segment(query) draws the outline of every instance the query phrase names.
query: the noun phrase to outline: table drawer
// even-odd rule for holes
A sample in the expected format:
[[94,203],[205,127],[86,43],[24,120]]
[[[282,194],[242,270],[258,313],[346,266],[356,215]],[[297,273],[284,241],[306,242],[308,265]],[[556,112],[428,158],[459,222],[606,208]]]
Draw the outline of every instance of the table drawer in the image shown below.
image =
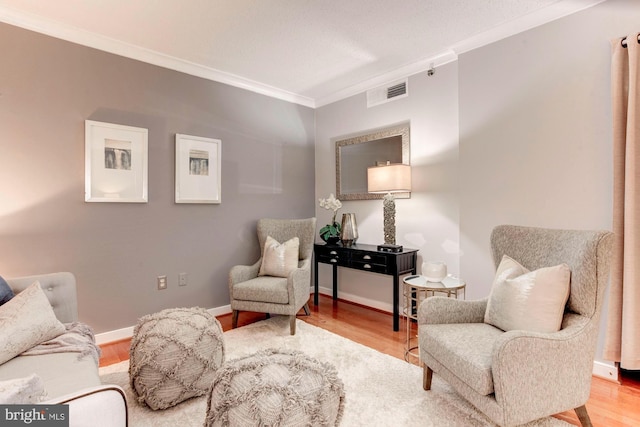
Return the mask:
[[335,255],[318,255],[318,262],[324,263],[335,264],[344,264],[344,263],[340,258],[339,256]]
[[369,252],[355,251],[351,253],[351,259],[356,262],[361,262],[385,265],[388,264],[388,260],[386,254],[380,254]]
[[360,270],[369,271],[379,273],[388,274],[387,266],[383,264],[377,264],[372,262],[368,262],[364,260],[353,260],[353,259],[349,261],[348,267]]
[[327,248],[316,249],[316,255],[318,259],[318,262],[336,264],[344,262],[344,256],[339,249],[335,248],[325,247]]

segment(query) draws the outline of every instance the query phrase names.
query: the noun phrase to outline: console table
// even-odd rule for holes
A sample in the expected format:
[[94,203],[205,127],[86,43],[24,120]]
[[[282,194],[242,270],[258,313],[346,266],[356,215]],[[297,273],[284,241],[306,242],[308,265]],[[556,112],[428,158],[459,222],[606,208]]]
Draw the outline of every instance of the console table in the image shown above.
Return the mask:
[[324,263],[332,265],[333,300],[337,299],[338,290],[337,267],[343,267],[393,276],[393,331],[399,331],[399,290],[400,276],[407,273],[416,274],[417,249],[404,248],[402,252],[395,253],[378,251],[376,245],[356,244],[346,247],[340,245],[314,244],[314,305],[318,305],[319,286],[318,281],[318,263]]

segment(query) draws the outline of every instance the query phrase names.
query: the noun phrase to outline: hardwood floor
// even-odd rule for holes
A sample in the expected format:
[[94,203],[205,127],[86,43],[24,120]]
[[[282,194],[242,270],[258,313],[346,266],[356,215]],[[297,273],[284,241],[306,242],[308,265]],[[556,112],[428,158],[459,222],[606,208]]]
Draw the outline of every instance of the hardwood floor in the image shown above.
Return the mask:
[[[299,319],[395,357],[404,359],[404,343],[406,334],[405,323],[402,320],[400,331],[392,332],[392,315],[374,309],[343,301],[334,301],[329,297],[321,295],[319,306],[314,306],[310,299],[311,316],[300,315]],[[593,378],[590,398],[586,406],[594,426],[609,427],[623,427],[640,426],[640,376],[633,373],[624,373],[620,384],[595,377]],[[105,366],[123,361],[128,359],[130,339],[102,345],[102,352],[99,366]],[[239,318],[238,327],[265,319],[265,314],[242,312]],[[580,425],[576,415],[572,410],[555,416],[574,425]],[[231,314],[217,317],[225,331],[231,329]]]

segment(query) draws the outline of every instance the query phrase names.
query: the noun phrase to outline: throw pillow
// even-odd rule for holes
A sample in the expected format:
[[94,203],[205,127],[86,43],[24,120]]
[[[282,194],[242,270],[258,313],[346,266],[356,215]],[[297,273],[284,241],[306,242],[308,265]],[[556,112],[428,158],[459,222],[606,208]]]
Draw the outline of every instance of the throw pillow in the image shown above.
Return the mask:
[[0,364],[4,363],[36,345],[56,337],[65,332],[65,327],[56,317],[47,297],[41,289],[40,284],[36,281],[23,291],[19,293],[12,299],[0,307],[0,325],[2,332],[0,336]]
[[279,277],[288,277],[289,273],[298,267],[299,251],[299,238],[295,237],[281,244],[270,236],[267,236],[265,243],[262,262],[259,273],[259,277],[265,275]]
[[565,306],[569,296],[570,286],[570,268],[565,264],[530,271],[511,258],[505,255],[502,259],[496,273],[486,310],[484,321],[505,331],[514,330],[521,330],[550,333],[559,331],[561,327]]
[[14,293],[13,291],[5,280],[0,275],[0,306],[4,304],[10,300],[14,297]]
[[46,398],[46,394],[43,382],[41,378],[35,374],[32,374],[27,377],[0,381],[0,404],[4,405],[17,404],[35,404],[40,402]]

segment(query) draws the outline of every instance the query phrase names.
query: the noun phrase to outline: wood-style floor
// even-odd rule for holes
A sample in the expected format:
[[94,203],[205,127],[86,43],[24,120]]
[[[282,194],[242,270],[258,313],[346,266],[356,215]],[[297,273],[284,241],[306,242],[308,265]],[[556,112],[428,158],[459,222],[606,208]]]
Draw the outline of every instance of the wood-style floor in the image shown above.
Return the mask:
[[[404,344],[406,335],[405,322],[401,322],[400,331],[392,332],[392,315],[345,301],[334,301],[329,297],[321,295],[319,306],[314,306],[311,299],[309,303],[311,310],[311,316],[300,315],[299,319],[395,357],[404,359]],[[623,376],[620,384],[595,377],[593,378],[590,398],[586,405],[593,424],[598,427],[623,427],[640,426],[640,377],[629,374]],[[101,346],[102,350],[100,366],[105,366],[129,359],[129,339]],[[237,326],[241,326],[265,319],[265,314],[241,312]],[[568,411],[555,416],[574,425],[580,425],[574,411]],[[218,317],[224,331],[231,329],[231,314]]]

